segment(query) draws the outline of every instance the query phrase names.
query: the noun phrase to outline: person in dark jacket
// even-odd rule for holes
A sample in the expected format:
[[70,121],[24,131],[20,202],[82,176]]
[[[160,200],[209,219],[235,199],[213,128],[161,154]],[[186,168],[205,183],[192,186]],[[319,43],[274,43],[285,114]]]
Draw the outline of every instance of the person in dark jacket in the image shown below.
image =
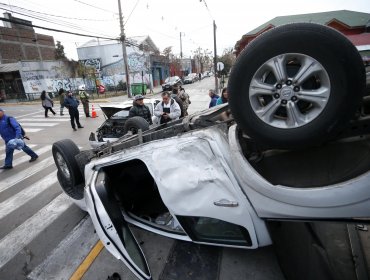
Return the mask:
[[209,96],[211,99],[211,100],[209,104],[209,108],[216,106],[217,101],[219,97],[214,91],[215,90],[211,89],[209,91]]
[[56,115],[55,111],[52,108],[54,104],[51,98],[46,93],[46,91],[42,91],[41,95],[40,97],[42,101],[42,105],[45,110],[45,118],[49,117],[48,116],[48,110],[50,110],[53,115]]
[[0,169],[9,169],[13,168],[12,161],[13,163],[13,154],[15,149],[21,149],[32,158],[28,162],[34,162],[38,157],[36,153],[24,143],[21,128],[19,124],[14,117],[8,117],[0,107],[0,134],[5,142],[6,148],[6,156],[4,165]]
[[71,121],[71,125],[74,131],[78,130],[76,128],[75,121],[76,123],[78,128],[84,128],[82,127],[79,121],[79,110],[78,112],[79,101],[74,97],[72,92],[69,92],[67,96],[64,101],[64,105],[67,109],[68,108]]
[[133,105],[130,109],[129,113],[129,117],[139,116],[143,118],[150,124],[152,124],[152,116],[149,108],[144,103],[144,98],[142,95],[138,95],[134,97]]

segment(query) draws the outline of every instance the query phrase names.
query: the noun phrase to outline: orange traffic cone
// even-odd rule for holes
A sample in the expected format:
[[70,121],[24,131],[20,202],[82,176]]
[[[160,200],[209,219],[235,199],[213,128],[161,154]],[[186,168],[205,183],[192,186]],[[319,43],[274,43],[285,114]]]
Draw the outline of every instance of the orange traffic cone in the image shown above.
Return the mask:
[[96,118],[97,116],[97,114],[94,108],[94,105],[92,105],[92,110],[91,114],[92,118]]

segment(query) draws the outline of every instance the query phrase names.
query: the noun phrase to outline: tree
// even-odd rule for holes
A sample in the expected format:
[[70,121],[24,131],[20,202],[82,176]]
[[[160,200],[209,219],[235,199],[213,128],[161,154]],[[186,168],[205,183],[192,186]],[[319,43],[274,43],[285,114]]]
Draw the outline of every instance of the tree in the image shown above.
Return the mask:
[[194,52],[193,58],[197,61],[199,62],[200,68],[201,69],[199,69],[201,73],[205,71],[205,69],[209,70],[211,66],[212,62],[212,58],[211,56],[212,52],[207,49],[203,50],[202,48],[198,47]]
[[235,63],[236,57],[234,54],[233,49],[231,46],[230,48],[224,49],[222,56],[218,57],[218,61],[223,63],[224,64],[224,68],[221,72],[223,73],[221,74],[227,75],[229,72],[234,63]]
[[58,42],[57,40],[55,51],[55,59],[58,60],[67,59],[64,51],[64,47],[59,40]]

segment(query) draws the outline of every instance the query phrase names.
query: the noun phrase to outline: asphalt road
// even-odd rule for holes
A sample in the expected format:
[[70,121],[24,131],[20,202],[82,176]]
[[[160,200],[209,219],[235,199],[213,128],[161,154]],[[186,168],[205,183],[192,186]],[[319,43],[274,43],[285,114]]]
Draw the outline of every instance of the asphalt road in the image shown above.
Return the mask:
[[[82,149],[89,149],[88,139],[90,132],[95,130],[105,120],[99,108],[99,102],[93,102],[98,118],[85,118],[80,107],[80,119],[84,128],[73,131],[66,110],[64,116],[59,116],[59,104],[54,108],[58,114],[54,116],[49,113],[50,117],[45,119],[41,104],[22,105],[12,104],[0,105],[4,109],[6,114],[16,117],[31,138],[27,143],[40,157],[36,162],[28,163],[29,157],[21,151],[15,153],[12,170],[0,171],[0,279],[106,279],[115,272],[119,273],[122,279],[136,279],[120,260],[117,260],[101,246],[89,217],[69,200],[62,192],[56,177],[56,167],[52,158],[51,147],[53,142],[66,138],[71,139]],[[136,235],[146,257],[154,279],[228,279],[284,279],[271,246],[255,250],[247,250],[202,246],[190,243],[176,241],[137,229],[135,229]],[[214,78],[206,78],[200,82],[184,86],[192,101],[188,113],[191,113],[208,108],[208,89],[214,87]],[[128,99],[122,96],[100,101],[102,102],[119,102]],[[5,155],[3,142],[0,146],[0,160],[2,163]],[[154,96],[159,96],[159,89]]]

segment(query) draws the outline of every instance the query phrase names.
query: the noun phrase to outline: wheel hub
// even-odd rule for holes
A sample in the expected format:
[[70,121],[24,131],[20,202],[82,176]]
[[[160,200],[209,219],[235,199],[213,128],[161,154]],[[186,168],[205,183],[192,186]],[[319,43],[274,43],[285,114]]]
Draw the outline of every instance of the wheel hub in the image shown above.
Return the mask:
[[291,98],[294,94],[293,90],[290,86],[286,86],[282,88],[280,92],[280,99],[285,100],[290,100]]

